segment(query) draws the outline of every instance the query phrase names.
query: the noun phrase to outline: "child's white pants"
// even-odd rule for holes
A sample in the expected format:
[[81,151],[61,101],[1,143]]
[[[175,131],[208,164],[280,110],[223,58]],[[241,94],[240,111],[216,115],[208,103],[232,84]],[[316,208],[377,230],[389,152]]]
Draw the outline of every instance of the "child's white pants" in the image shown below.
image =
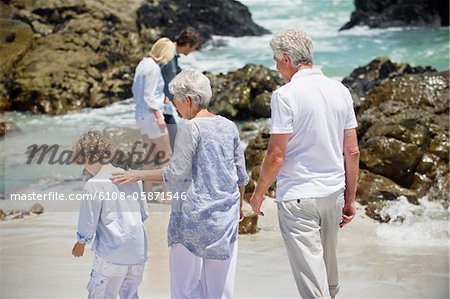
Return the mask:
[[138,299],[138,288],[142,280],[142,276],[145,263],[137,265],[116,265],[105,261],[100,257],[96,255],[94,259],[93,268],[90,280],[87,287],[89,294],[87,299],[116,299],[119,295],[121,299]]
[[171,299],[229,299],[233,298],[235,276],[237,263],[238,243],[236,240],[231,246],[231,258],[227,260],[207,259],[199,257],[192,253],[184,246],[180,244],[175,244],[170,247],[170,259]]

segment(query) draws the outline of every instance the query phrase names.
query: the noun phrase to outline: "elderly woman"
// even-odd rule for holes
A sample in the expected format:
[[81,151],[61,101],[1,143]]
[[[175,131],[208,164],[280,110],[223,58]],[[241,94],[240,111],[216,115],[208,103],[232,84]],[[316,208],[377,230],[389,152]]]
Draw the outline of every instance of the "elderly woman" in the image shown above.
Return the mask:
[[248,181],[243,151],[236,125],[225,118],[211,113],[207,109],[212,94],[209,79],[198,71],[186,70],[177,75],[169,85],[170,92],[174,95],[174,103],[178,111],[186,121],[180,128],[176,138],[174,152],[169,164],[163,170],[131,171],[115,174],[112,181],[122,183],[139,181],[163,181],[172,193],[172,208],[168,231],[168,242],[170,249],[171,298],[232,298],[233,294],[237,255],[238,220],[242,214],[241,206],[244,187]]
[[[166,161],[172,154],[168,132],[162,111],[165,100],[164,87],[165,83],[160,68],[174,58],[175,52],[175,47],[172,41],[167,38],[161,38],[155,42],[151,49],[148,57],[144,57],[137,65],[132,87],[133,98],[136,106],[135,113],[136,123],[141,132],[145,150],[147,157],[151,149],[155,153],[161,152],[165,154]],[[151,184],[144,184],[144,190],[149,191],[153,190]],[[143,165],[142,169],[150,169],[152,165]],[[150,161],[155,160],[149,157]],[[157,167],[162,165],[153,165]]]

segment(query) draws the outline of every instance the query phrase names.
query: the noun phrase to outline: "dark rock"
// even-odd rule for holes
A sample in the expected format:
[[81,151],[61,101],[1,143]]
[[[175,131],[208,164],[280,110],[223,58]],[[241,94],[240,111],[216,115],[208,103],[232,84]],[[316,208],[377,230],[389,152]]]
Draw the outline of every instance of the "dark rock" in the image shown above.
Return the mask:
[[[9,51],[17,58],[11,59],[13,67],[8,69],[0,84],[0,109],[9,110],[27,111],[50,114],[61,114],[86,107],[101,107],[130,96],[134,67],[144,54],[135,23],[135,11],[141,3],[131,0],[125,0],[120,3],[109,1],[77,0],[73,1],[50,0],[43,2],[24,1],[22,9],[5,5],[9,11],[5,16],[9,22],[21,23],[32,34],[30,27],[35,33],[33,47],[27,46],[22,52],[15,48]],[[14,42],[8,43],[8,48],[24,39],[16,32]],[[10,30],[2,30],[2,34],[11,34]],[[125,5],[128,9],[124,10]]]
[[[356,109],[359,109],[362,103],[365,103],[365,101],[368,91],[375,87],[380,85],[387,78],[409,74],[421,74],[425,73],[436,72],[436,70],[430,67],[412,67],[408,64],[404,63],[395,63],[386,57],[380,57],[371,61],[368,65],[356,68],[351,74],[343,79],[342,83],[350,89],[355,102]],[[396,102],[393,107],[386,107],[387,110],[397,110],[402,108],[398,107]]]
[[407,189],[400,186],[391,180],[382,176],[374,174],[366,170],[361,170],[359,180],[357,188],[357,200],[361,205],[366,205],[372,202],[376,202],[389,201],[396,200],[398,197],[403,196],[407,198],[409,202],[415,204],[419,204],[418,199],[416,193],[412,190]]
[[270,96],[273,91],[283,84],[283,83],[277,72],[269,69],[265,67],[252,64],[248,64],[242,68],[226,74],[218,74],[206,73],[206,76],[210,79],[213,91],[213,95],[210,106],[211,111],[236,120],[252,120],[258,118],[270,116]]
[[250,199],[254,191],[256,186],[255,181],[251,180],[250,180],[248,184],[246,185],[245,189],[244,200],[249,203],[250,201]]
[[371,28],[402,27],[400,26],[419,26],[428,27],[449,26],[449,2],[446,0],[433,0],[429,1],[421,0],[416,1],[404,0],[355,0],[355,10],[351,16],[351,20],[343,26],[340,30],[345,30],[357,26],[365,25]]
[[5,136],[10,136],[13,134],[20,132],[21,130],[17,125],[11,122],[6,122],[0,121],[0,138],[2,138]]
[[415,173],[413,179],[412,184],[410,188],[415,192],[418,198],[421,198],[427,194],[432,186],[433,182],[433,180],[425,175],[419,173]]
[[0,53],[1,60],[0,69],[0,113],[9,110],[11,103],[11,90],[14,84],[13,76],[11,75],[11,71],[15,64],[24,56],[26,52],[31,46],[33,42],[33,34],[29,26],[21,22],[7,19],[0,19],[0,44],[1,42]]
[[382,213],[383,209],[387,207],[387,201],[376,201],[372,202],[369,202],[366,208],[365,212],[367,216],[382,223],[386,223],[390,221],[390,217],[382,216]]
[[437,183],[433,185],[429,193],[428,200],[441,202],[446,209],[448,209],[449,205],[449,174],[447,173],[446,175],[437,179]]
[[405,143],[393,138],[387,138],[383,136],[379,136],[370,139],[362,145],[360,161],[361,161],[362,168],[367,169],[372,172],[392,179],[405,187],[409,187],[411,185],[415,168],[418,164],[422,155],[422,152],[420,148],[413,144]]
[[366,212],[373,218],[383,221],[389,221],[389,216],[382,216],[378,213],[386,202],[393,200],[403,195],[412,203],[419,204],[417,199],[436,191],[437,197],[444,196],[441,187],[445,182],[441,179],[449,173],[448,157],[449,153],[448,133],[449,129],[448,115],[449,89],[449,71],[438,72],[429,67],[419,67],[413,68],[406,64],[394,63],[386,58],[378,58],[368,64],[353,71],[351,75],[342,82],[350,88],[355,104],[359,126],[358,131],[361,155],[360,164],[362,177],[358,186],[359,202],[368,205]]
[[257,225],[258,215],[252,212],[245,212],[244,217],[244,218],[239,224],[239,234],[254,234],[256,233],[261,229],[257,227]]
[[269,130],[268,128],[262,128],[259,132],[255,138],[250,141],[245,151],[246,165],[248,169],[252,169],[255,167],[259,167],[264,159],[265,155],[268,145],[270,137]]
[[247,122],[245,123],[244,123],[241,129],[242,132],[252,131],[257,130],[257,126],[253,123],[251,122]]
[[270,32],[252,21],[251,15],[246,6],[234,0],[209,0],[195,1],[171,0],[153,1],[151,0],[141,6],[137,11],[137,26],[141,32],[152,29],[157,32],[156,36],[166,36],[172,39],[188,26],[192,26],[198,30],[204,40],[210,39],[212,35],[233,36],[259,36]]
[[38,214],[42,214],[44,211],[44,210],[43,206],[38,203],[35,203],[29,210],[30,213]]

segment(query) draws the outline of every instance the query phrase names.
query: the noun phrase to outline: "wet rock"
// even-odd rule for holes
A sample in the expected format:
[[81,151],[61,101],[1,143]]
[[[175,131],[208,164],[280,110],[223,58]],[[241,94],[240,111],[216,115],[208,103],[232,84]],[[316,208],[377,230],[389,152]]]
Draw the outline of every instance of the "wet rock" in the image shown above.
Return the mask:
[[257,126],[253,123],[251,122],[247,122],[245,123],[244,123],[241,129],[242,132],[245,132],[257,130]]
[[29,210],[30,213],[38,214],[42,214],[44,211],[44,207],[38,203],[35,203]]
[[250,199],[254,191],[256,186],[256,182],[252,180],[251,179],[247,185],[246,185],[245,189],[244,200],[249,203],[250,203]]
[[21,131],[21,129],[14,123],[10,122],[6,122],[0,121],[0,138],[2,138],[5,136],[11,136]]
[[246,7],[237,1],[225,0],[213,0],[191,1],[187,2],[182,0],[163,0],[161,1],[148,1],[137,10],[137,25],[141,32],[148,28],[153,28],[159,30],[158,35],[173,38],[182,30],[188,26],[191,26],[197,29],[205,40],[210,39],[212,35],[231,36],[258,36],[270,33],[268,30],[256,24],[252,21],[250,13]]
[[[9,11],[5,16],[11,22],[15,22],[27,27],[32,36],[34,31],[33,47],[27,47],[24,53],[14,49],[10,52],[15,55],[20,55],[6,77],[9,83],[0,84],[0,105],[12,110],[51,114],[61,114],[86,107],[101,107],[122,99],[129,97],[132,76],[122,76],[126,73],[132,75],[136,63],[144,54],[139,40],[136,44],[137,30],[135,23],[135,10],[140,4],[133,0],[126,0],[119,3],[108,1],[75,0],[75,1],[51,0],[43,2],[20,1],[20,9],[12,5],[6,6]],[[105,62],[96,66],[100,68],[89,67],[89,63]],[[20,40],[17,33],[14,41]],[[131,10],[123,10],[124,5]],[[4,101],[3,93],[8,95]],[[9,40],[14,39],[9,35]]]
[[365,212],[367,216],[382,223],[386,223],[390,221],[390,217],[382,216],[382,213],[383,209],[387,207],[388,203],[387,201],[375,201],[373,202],[369,202],[366,208]]
[[409,187],[411,185],[415,168],[418,164],[422,155],[422,152],[420,148],[413,144],[405,143],[396,139],[382,136],[378,136],[370,139],[362,145],[360,160],[362,167],[374,173],[379,174],[392,179],[405,187]]
[[270,137],[269,130],[268,128],[262,128],[259,132],[255,138],[250,141],[245,151],[246,165],[248,169],[252,169],[261,165],[266,153]]
[[393,180],[398,185],[411,189],[420,197],[427,194],[438,178],[448,173],[448,133],[449,71],[437,72],[428,67],[421,67],[411,68],[408,64],[394,63],[386,58],[378,58],[367,65],[357,69],[343,81],[351,90],[356,105],[361,155],[361,168]]
[[6,19],[0,19],[0,45],[1,43],[0,52],[1,61],[0,66],[0,113],[9,110],[11,105],[11,98],[10,91],[14,84],[14,80],[11,71],[13,67],[24,55],[31,46],[33,42],[33,33],[31,29],[28,25],[18,21]]
[[[361,109],[367,109],[372,103],[367,103],[366,98],[369,90],[382,84],[385,79],[408,74],[420,74],[436,72],[436,70],[430,67],[413,67],[406,63],[397,63],[393,62],[387,57],[380,57],[373,60],[365,66],[359,67],[353,70],[351,74],[343,79],[342,83],[350,89],[355,103],[355,107],[358,111],[363,103],[364,105]],[[400,110],[406,106],[400,102],[392,102],[384,108],[387,114],[397,113]]]
[[366,170],[360,171],[359,180],[357,188],[357,193],[356,197],[358,202],[363,205],[367,205],[373,202],[379,202],[396,200],[398,197],[402,196],[406,197],[409,202],[415,204],[419,204],[418,199],[416,193],[412,190],[405,188],[401,187],[391,180],[385,177],[378,175],[372,173]]
[[446,209],[448,209],[449,205],[449,175],[448,172],[445,176],[441,177],[438,179],[436,184],[434,184],[429,193],[428,200],[441,202]]
[[244,214],[244,218],[239,224],[239,234],[254,234],[258,232],[260,230],[257,226],[258,215],[252,212],[245,211]]
[[251,120],[263,117],[270,117],[270,96],[273,91],[283,84],[277,72],[269,69],[265,67],[252,64],[248,64],[242,68],[226,74],[220,74],[204,73],[210,79],[213,91],[213,95],[210,106],[211,111],[217,113],[235,120]]
[[439,157],[440,158],[448,162],[449,160],[449,145],[450,147],[449,141],[448,132],[440,132],[432,141],[429,146],[429,153]]
[[[76,0],[72,1],[60,0],[34,1],[17,0],[0,2],[0,19],[2,46],[0,50],[2,59],[0,78],[0,112],[10,110],[25,111],[55,115],[88,107],[101,107],[130,97],[132,80],[135,67],[141,58],[147,54],[152,42],[162,36],[168,36],[172,38],[188,25],[196,27],[204,36],[217,35],[236,36],[265,34],[266,30],[252,22],[248,9],[238,2],[229,0],[213,1],[167,1],[146,1],[127,0],[121,1],[89,0]],[[267,89],[260,90],[256,86],[244,88],[249,91],[248,100],[239,105],[231,105],[230,115],[238,114],[242,105],[250,106],[252,100]],[[261,95],[257,100],[256,115],[267,115],[264,104],[264,99]],[[237,103],[245,98],[236,98]],[[237,85],[235,94],[241,89]]]
[[412,183],[410,188],[415,192],[418,198],[421,198],[427,194],[432,186],[433,182],[434,181],[425,175],[419,173],[415,173],[413,179]]
[[449,25],[449,2],[445,0],[419,1],[399,0],[355,0],[355,10],[351,15],[351,20],[343,26],[340,30],[344,30],[349,29],[355,26],[360,26],[365,25],[371,28],[402,27],[407,26],[437,27]]

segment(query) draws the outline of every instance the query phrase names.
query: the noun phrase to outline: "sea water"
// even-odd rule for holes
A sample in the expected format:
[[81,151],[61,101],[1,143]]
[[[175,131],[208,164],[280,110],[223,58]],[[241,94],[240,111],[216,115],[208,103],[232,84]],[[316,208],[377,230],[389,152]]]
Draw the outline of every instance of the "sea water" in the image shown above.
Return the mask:
[[[348,75],[353,69],[366,64],[376,57],[388,56],[395,62],[407,62],[414,66],[429,65],[439,70],[449,69],[449,28],[402,28],[370,29],[366,27],[355,27],[346,31],[337,31],[348,20],[354,8],[353,1],[334,1],[318,0],[314,1],[262,0],[243,0],[243,4],[248,6],[255,22],[275,33],[285,28],[299,28],[309,33],[314,41],[314,63],[323,69],[324,73],[339,80]],[[106,127],[117,126],[134,127],[134,104],[129,99],[104,108],[94,109],[85,109],[79,112],[58,116],[34,115],[15,112],[8,112],[1,116],[3,120],[14,122],[22,129],[22,133],[0,141],[0,154],[6,159],[1,159],[2,167],[5,171],[1,178],[0,193],[3,194],[26,188],[30,190],[40,190],[57,189],[71,180],[80,180],[80,168],[55,165],[44,165],[31,167],[22,163],[26,149],[31,143],[60,142],[68,147],[81,133],[93,128],[101,130]],[[223,37],[216,36],[200,50],[188,56],[182,56],[179,61],[182,68],[193,68],[201,71],[226,72],[242,67],[248,63],[260,64],[275,69],[269,42],[272,35],[268,34],[257,37]],[[437,204],[428,204],[422,201],[421,212],[410,215],[408,222],[404,224],[396,223],[381,225],[378,231],[380,237],[398,241],[400,232],[406,238],[419,228],[434,230],[430,233],[416,233],[411,243],[446,245],[448,238],[448,210]],[[418,207],[412,207],[400,200],[391,207],[390,214],[409,213]]]

